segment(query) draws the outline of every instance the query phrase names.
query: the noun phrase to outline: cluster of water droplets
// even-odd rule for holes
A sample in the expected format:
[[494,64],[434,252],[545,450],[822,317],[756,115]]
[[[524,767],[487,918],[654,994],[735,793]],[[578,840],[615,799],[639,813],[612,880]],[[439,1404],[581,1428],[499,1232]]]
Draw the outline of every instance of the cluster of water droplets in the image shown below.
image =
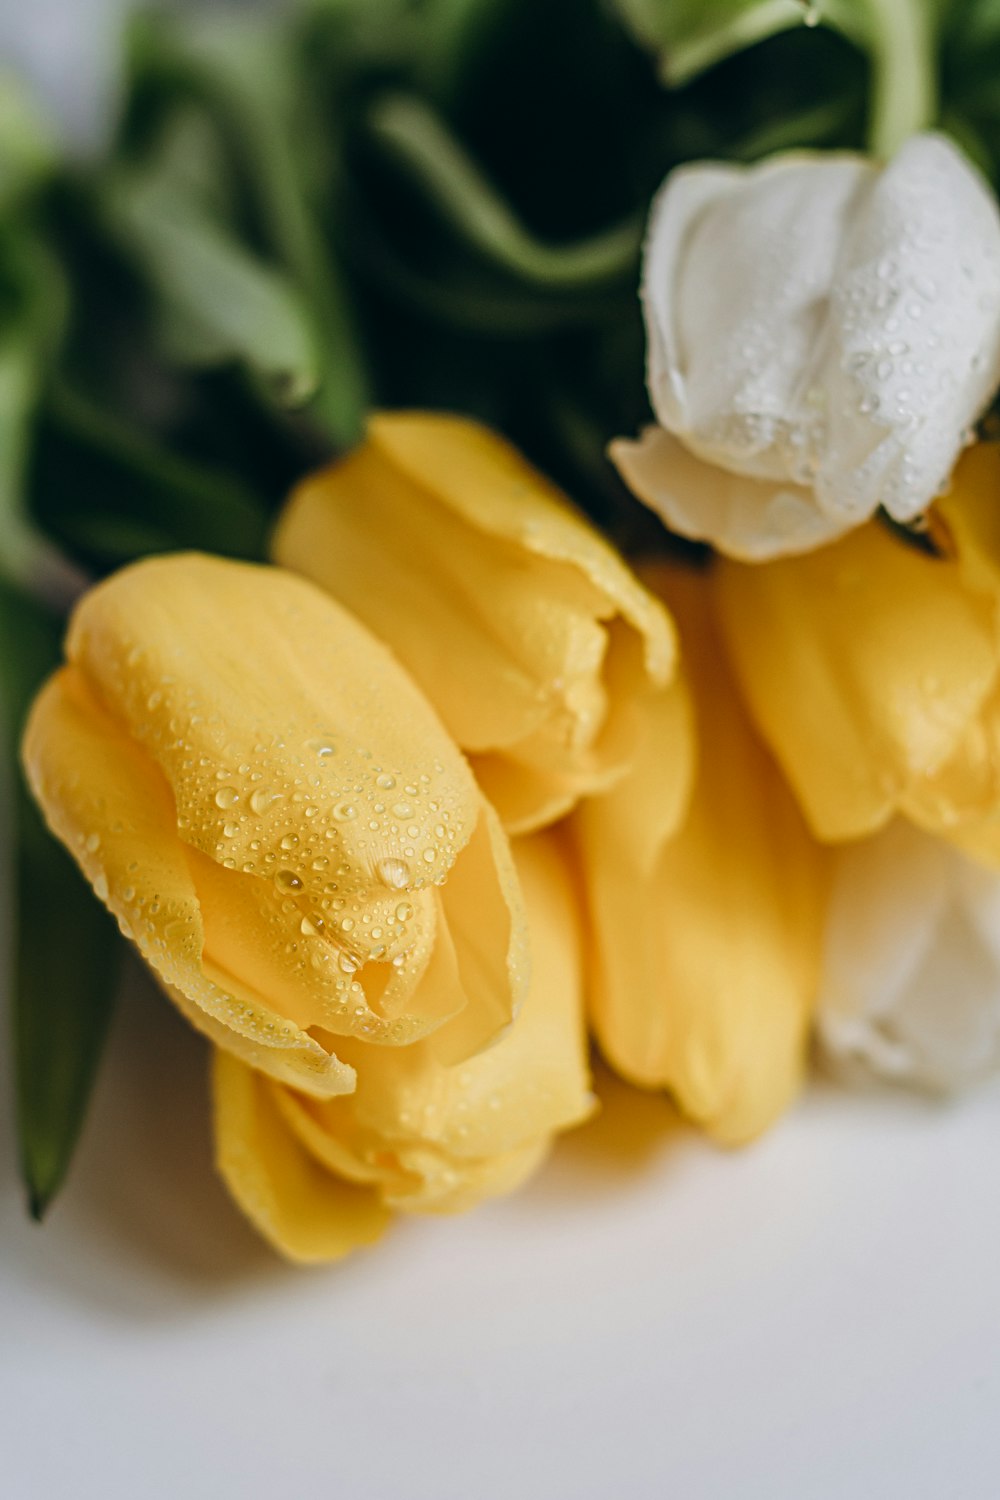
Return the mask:
[[982,185],[954,149],[932,138],[910,142],[875,182],[865,214],[860,216],[832,296],[831,321],[837,369],[826,380],[829,408],[824,465],[818,479],[819,496],[848,513],[869,514],[879,503],[900,520],[914,519],[945,487],[960,446],[972,439],[971,425],[1000,377],[1000,220]]
[[375,1014],[380,1002],[366,994],[359,974],[370,964],[386,964],[391,972],[377,976],[375,987],[386,1006],[406,993],[406,971],[427,921],[429,890],[444,884],[468,835],[462,810],[439,761],[410,777],[358,747],[340,747],[336,735],[319,732],[296,745],[288,739],[258,740],[251,756],[213,768],[210,756],[181,764],[182,775],[198,781],[207,772],[216,785],[208,809],[202,798],[178,811],[179,832],[201,844],[214,837],[210,853],[224,868],[270,881],[286,934],[284,953],[289,965],[319,970],[343,1001],[351,1000],[360,1031],[381,1031]]

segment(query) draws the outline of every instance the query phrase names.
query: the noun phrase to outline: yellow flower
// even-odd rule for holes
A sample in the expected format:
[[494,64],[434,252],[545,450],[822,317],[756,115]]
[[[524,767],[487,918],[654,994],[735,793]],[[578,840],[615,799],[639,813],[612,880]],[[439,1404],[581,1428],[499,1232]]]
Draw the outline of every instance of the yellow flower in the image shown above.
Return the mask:
[[613,548],[550,485],[502,440],[471,421],[442,415],[384,414],[370,419],[367,440],[352,456],[304,482],[289,502],[274,543],[276,561],[317,581],[390,645],[437,708],[456,742],[468,753],[477,778],[510,832],[523,832],[543,826],[567,812],[580,798],[610,788],[627,773],[644,730],[646,702],[673,675],[675,651],[673,630],[664,609],[641,587]]
[[215,1126],[219,1167],[234,1197],[262,1233],[288,1257],[306,1261],[334,1259],[375,1238],[386,1225],[392,1209],[451,1213],[518,1184],[543,1158],[552,1133],[582,1121],[591,1111],[581,999],[582,968],[578,917],[557,835],[549,833],[515,841],[514,853],[528,909],[533,964],[530,990],[515,1025],[494,1045],[462,1065],[443,1067],[428,1040],[408,1047],[373,1049],[352,1041],[345,1052],[358,1071],[356,1092],[323,1102],[268,1079],[225,1052],[216,1053]]
[[[590,904],[594,938],[591,971],[593,1024],[602,1051],[613,1066],[634,1084],[670,1090],[682,1110],[725,1143],[743,1142],[763,1130],[789,1103],[803,1077],[808,1029],[818,976],[823,880],[821,858],[776,767],[748,722],[714,629],[708,578],[703,574],[662,564],[645,575],[678,620],[686,679],[664,701],[656,729],[632,775],[607,795],[587,802],[575,816],[577,841]],[[692,717],[697,738],[697,758],[692,757]]]
[[813,554],[753,568],[725,562],[717,572],[718,602],[732,660],[757,724],[781,763],[815,832],[824,840],[855,839],[882,829],[897,812],[930,832],[943,834],[982,858],[1000,864],[1000,478],[1000,449],[982,444],[962,457],[952,491],[935,507],[949,541],[947,557],[926,556],[874,523]]
[[307,581],[281,571],[192,555],[147,560],[125,570],[87,594],[73,616],[67,643],[68,664],[43,689],[30,716],[23,749],[27,775],[53,831],[68,846],[91,883],[188,1017],[218,1045],[275,1079],[322,1100],[353,1093],[366,1058],[421,1039],[442,1064],[464,1059],[495,1038],[514,1017],[527,983],[524,916],[509,845],[461,756],[432,709],[389,652],[343,609]]

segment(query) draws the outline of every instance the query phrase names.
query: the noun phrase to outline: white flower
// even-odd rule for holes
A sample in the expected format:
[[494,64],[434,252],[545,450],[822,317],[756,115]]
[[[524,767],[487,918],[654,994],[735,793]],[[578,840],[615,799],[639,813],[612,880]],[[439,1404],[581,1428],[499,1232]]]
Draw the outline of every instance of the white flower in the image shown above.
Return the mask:
[[841,847],[836,854],[818,1009],[818,1036],[828,1058],[849,1075],[875,1074],[906,1084],[948,1091],[974,1083],[1000,1068],[1000,874],[985,869],[945,842],[898,820],[874,837]]
[[973,423],[1000,382],[1000,215],[992,193],[956,147],[940,135],[913,136],[885,168],[858,154],[783,154],[750,168],[708,163],[671,173],[653,205],[645,255],[643,288],[649,393],[658,422],[635,441],[617,440],[610,451],[625,480],[674,529],[748,561],[808,550],[868,519],[880,504],[900,522],[918,517],[943,488]]

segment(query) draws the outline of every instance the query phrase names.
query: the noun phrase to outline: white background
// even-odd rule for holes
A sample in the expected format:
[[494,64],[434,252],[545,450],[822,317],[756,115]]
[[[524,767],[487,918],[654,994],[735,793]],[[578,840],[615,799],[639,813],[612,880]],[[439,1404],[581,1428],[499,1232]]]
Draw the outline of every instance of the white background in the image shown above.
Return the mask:
[[[5,1500],[313,1500],[583,1500],[627,1495],[723,1500],[994,1500],[1000,1493],[1000,1088],[949,1108],[893,1095],[852,1097],[820,1085],[770,1138],[740,1155],[719,1153],[676,1124],[662,1101],[617,1091],[600,1120],[568,1140],[526,1192],[457,1221],[403,1221],[381,1247],[336,1269],[304,1272],[282,1266],[240,1220],[211,1173],[203,1046],[147,984],[132,982],[70,1186],[41,1230],[24,1220],[16,1177],[9,1080],[0,1068],[0,1495]],[[96,135],[113,70],[113,21],[121,0],[0,0],[0,52],[43,74],[76,141]]]
[[281,1265],[242,1222],[211,1174],[203,1045],[150,987],[136,985],[117,1021],[111,1057],[70,1186],[42,1229],[23,1220],[9,1139],[0,1152],[0,1493],[8,1500],[300,1500],[559,1500],[658,1495],[698,1500],[995,1500],[1000,1491],[1000,1090],[947,1108],[896,1096],[849,1096],[822,1085],[766,1140],[739,1155],[718,1152],[675,1123],[660,1099],[618,1091],[600,1121],[565,1141],[543,1173],[521,1194],[457,1220],[406,1220],[376,1249],[334,1269],[298,1270]]

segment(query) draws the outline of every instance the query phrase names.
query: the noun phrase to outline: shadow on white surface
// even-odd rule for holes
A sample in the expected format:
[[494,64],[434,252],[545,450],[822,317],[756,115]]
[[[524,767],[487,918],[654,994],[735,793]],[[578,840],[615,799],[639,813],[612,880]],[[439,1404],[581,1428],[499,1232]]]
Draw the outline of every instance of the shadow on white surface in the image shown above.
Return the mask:
[[284,1269],[229,1201],[212,1166],[207,1070],[208,1050],[134,962],[130,963],[89,1119],[66,1186],[40,1227],[24,1219],[12,1140],[4,1137],[0,1154],[0,1223],[5,1224],[0,1259],[16,1274],[49,1282],[53,1295],[91,1298],[113,1314],[150,1317],[177,1310],[178,1303],[213,1298],[241,1282],[282,1273]]

